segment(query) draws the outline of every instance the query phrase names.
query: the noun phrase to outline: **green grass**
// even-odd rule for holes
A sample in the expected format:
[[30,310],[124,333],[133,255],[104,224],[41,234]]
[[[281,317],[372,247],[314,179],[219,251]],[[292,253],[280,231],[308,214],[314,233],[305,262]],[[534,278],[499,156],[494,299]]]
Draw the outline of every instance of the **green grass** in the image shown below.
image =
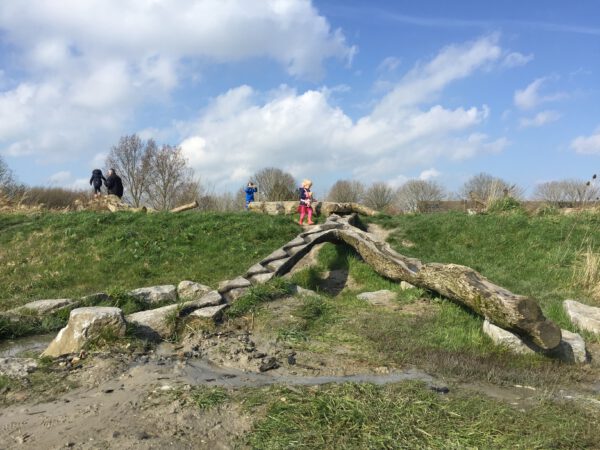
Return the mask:
[[[407,256],[419,258],[424,262],[454,263],[469,266],[481,273],[493,282],[518,294],[530,296],[537,300],[545,314],[561,326],[575,331],[562,312],[562,301],[568,298],[578,299],[584,303],[595,304],[589,293],[573,280],[573,272],[581,252],[590,245],[595,251],[600,251],[600,215],[596,214],[530,216],[517,212],[510,214],[494,214],[470,216],[460,213],[446,213],[423,215],[406,215],[368,219],[387,228],[394,229],[388,241],[395,250]],[[416,244],[412,247],[402,246],[403,239]]]
[[[330,385],[312,388],[297,388],[273,387],[263,392],[262,402],[266,405],[266,413],[255,424],[247,442],[252,448],[263,449],[517,449],[541,449],[554,448],[569,449],[598,448],[600,441],[597,431],[600,426],[598,414],[584,410],[572,404],[556,404],[538,399],[531,408],[523,410],[481,396],[453,393],[445,396],[432,392],[419,382],[407,382],[393,385],[352,384]],[[252,404],[256,406],[258,395],[252,393]]]
[[225,317],[232,319],[254,312],[262,303],[276,299],[290,294],[291,290],[291,285],[287,280],[277,277],[266,283],[253,286],[249,289],[247,293],[234,302],[225,312]]
[[[322,349],[327,352],[331,345],[347,344],[355,351],[356,357],[366,359],[372,365],[416,366],[432,373],[463,381],[483,380],[500,384],[524,384],[551,389],[589,376],[585,370],[536,355],[516,355],[494,345],[482,330],[482,318],[454,303],[419,289],[400,290],[398,285],[380,276],[348,247],[326,244],[319,253],[317,265],[294,275],[293,280],[305,287],[319,290],[321,281],[320,272],[336,269],[346,269],[358,287],[354,290],[346,289],[339,296],[331,297],[322,292],[321,302],[328,313],[310,321],[301,320],[303,305],[294,312],[292,319],[280,319],[276,337],[300,349]],[[359,292],[387,289],[397,292],[398,310],[382,310],[356,298]],[[267,322],[273,318],[266,316]]]
[[100,291],[125,290],[160,284],[175,284],[186,278],[213,286],[223,279],[230,279],[242,273],[250,266],[296,235],[300,229],[288,218],[245,213],[232,213],[226,214],[189,212],[177,214],[163,213],[152,214],[79,212],[66,214],[50,213],[35,215],[0,214],[0,309],[8,309],[34,299],[76,297]]

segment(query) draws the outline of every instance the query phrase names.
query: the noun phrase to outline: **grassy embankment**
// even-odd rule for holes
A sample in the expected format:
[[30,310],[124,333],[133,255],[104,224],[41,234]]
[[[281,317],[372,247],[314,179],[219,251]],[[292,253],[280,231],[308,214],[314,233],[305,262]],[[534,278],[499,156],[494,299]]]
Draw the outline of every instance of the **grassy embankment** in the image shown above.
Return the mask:
[[[417,289],[405,291],[377,275],[350,250],[328,244],[322,249],[317,266],[295,274],[294,281],[316,291],[324,287],[323,273],[333,269],[347,271],[355,286],[335,296],[325,294],[300,301],[293,313],[279,318],[260,306],[260,297],[246,302],[256,315],[256,326],[270,331],[273,337],[297,349],[326,354],[335,346],[344,346],[356,360],[368,365],[415,366],[447,379],[452,389],[448,396],[436,394],[417,382],[383,387],[347,385],[289,389],[277,387],[214,395],[218,402],[234,401],[250,407],[258,417],[248,442],[258,448],[587,448],[600,446],[597,430],[600,426],[599,416],[574,403],[549,402],[548,398],[559,386],[598,376],[597,367],[577,368],[536,356],[515,356],[493,346],[481,331],[481,319],[454,304]],[[28,217],[0,216],[2,260],[13,263],[0,265],[0,285],[12,287],[3,297],[11,306],[33,298],[62,297],[109,289],[126,289],[190,278],[210,284],[237,274],[300,231],[286,218],[249,215],[80,215]],[[398,252],[427,261],[460,263],[471,266],[496,283],[518,293],[536,297],[545,313],[565,328],[573,329],[559,307],[564,298],[578,298],[594,304],[587,290],[574,279],[582,251],[600,246],[597,215],[529,217],[520,214],[477,216],[442,214],[389,217],[371,219],[393,231],[389,241]],[[454,386],[465,381],[493,383],[505,386],[517,384],[534,386],[539,392],[525,409],[467,393]],[[372,308],[356,298],[357,292],[387,289],[397,292],[398,310]],[[116,261],[125,261],[122,274],[112,275]]]
[[[126,314],[141,309],[142,305],[123,293],[128,290],[140,287],[163,284],[176,284],[185,278],[215,287],[219,281],[240,275],[251,265],[297,234],[299,228],[287,218],[276,218],[254,214],[205,214],[189,213],[173,214],[103,213],[84,212],[67,214],[51,213],[32,215],[0,214],[0,312],[33,300],[56,298],[75,298],[101,291],[110,293],[115,299],[110,305],[121,307]],[[68,310],[41,318],[33,316],[16,323],[0,318],[0,338],[57,330],[67,322]]]

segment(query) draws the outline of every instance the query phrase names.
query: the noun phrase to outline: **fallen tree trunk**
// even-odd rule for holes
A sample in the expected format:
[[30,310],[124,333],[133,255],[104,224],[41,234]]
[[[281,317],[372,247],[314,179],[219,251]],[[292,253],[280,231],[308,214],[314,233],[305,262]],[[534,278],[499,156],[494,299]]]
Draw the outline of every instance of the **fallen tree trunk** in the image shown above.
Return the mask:
[[545,350],[557,347],[561,340],[561,330],[556,324],[545,317],[536,301],[532,298],[518,295],[492,283],[480,274],[469,267],[453,264],[442,264],[436,263],[424,264],[418,260],[406,257],[396,252],[386,243],[374,240],[371,235],[348,224],[330,235],[354,248],[367,263],[380,274],[394,281],[405,281],[419,287],[434,291],[445,297],[468,307],[494,324],[523,336],[527,336],[536,344]]
[[170,212],[175,213],[189,210],[197,208],[199,205],[198,201],[194,201],[194,202],[187,204],[179,206],[170,210]]

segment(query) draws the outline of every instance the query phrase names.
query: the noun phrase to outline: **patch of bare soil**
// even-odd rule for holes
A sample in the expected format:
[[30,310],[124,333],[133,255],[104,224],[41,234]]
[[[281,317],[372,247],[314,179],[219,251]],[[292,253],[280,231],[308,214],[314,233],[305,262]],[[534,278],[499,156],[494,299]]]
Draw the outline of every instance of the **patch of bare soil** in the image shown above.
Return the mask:
[[228,404],[207,410],[184,406],[175,396],[163,395],[176,387],[185,388],[187,379],[182,375],[179,365],[159,360],[156,364],[142,364],[122,370],[130,362],[117,359],[93,358],[85,368],[73,374],[73,378],[88,384],[70,392],[51,402],[19,404],[0,410],[0,448],[47,449],[71,448],[84,449],[156,449],[169,448],[194,449],[221,449],[232,448],[236,439],[249,430],[252,422],[251,418],[240,411],[237,406]]
[[367,231],[374,236],[379,240],[383,242],[385,242],[389,236],[393,231],[394,230],[389,230],[384,228],[377,224],[371,223],[368,226],[368,227]]

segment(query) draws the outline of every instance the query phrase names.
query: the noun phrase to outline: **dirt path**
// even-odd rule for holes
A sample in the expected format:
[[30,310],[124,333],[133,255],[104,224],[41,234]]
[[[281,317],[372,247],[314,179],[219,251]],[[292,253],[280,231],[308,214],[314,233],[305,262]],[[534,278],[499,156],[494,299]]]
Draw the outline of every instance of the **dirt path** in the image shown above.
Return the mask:
[[233,403],[206,410],[184,406],[172,392],[189,390],[190,386],[201,385],[231,388],[268,386],[274,384],[297,385],[314,385],[345,382],[366,382],[380,384],[415,379],[433,383],[433,378],[421,372],[413,370],[383,374],[371,374],[336,376],[313,376],[293,375],[286,369],[264,373],[247,372],[233,368],[218,367],[200,359],[178,361],[175,353],[156,360],[122,369],[123,362],[116,359],[100,359],[91,361],[87,367],[73,376],[87,386],[69,392],[50,402],[44,403],[15,404],[0,411],[0,448],[47,449],[71,448],[84,449],[99,449],[108,448],[131,449],[193,448],[220,449],[232,448],[239,437],[250,429],[253,419]]

